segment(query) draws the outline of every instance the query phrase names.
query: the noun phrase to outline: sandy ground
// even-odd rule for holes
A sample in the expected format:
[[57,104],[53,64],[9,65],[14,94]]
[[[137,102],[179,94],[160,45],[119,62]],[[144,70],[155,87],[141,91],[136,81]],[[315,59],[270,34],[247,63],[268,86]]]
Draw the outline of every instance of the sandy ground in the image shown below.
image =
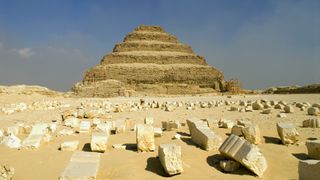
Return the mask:
[[[160,109],[153,109],[130,112],[110,113],[113,119],[124,117],[131,117],[141,124],[145,116],[152,116],[155,120],[154,127],[161,127],[161,121],[170,120],[178,120],[184,123],[188,117],[197,117],[202,118],[213,117],[218,119],[223,118],[234,120],[244,118],[249,118],[255,123],[259,125],[262,136],[262,144],[258,146],[266,158],[268,163],[268,168],[261,179],[298,179],[298,160],[306,158],[307,149],[304,144],[307,138],[320,138],[320,129],[302,128],[301,125],[303,120],[310,118],[305,111],[301,111],[296,107],[294,113],[290,114],[285,118],[279,118],[275,116],[281,111],[273,109],[271,114],[266,115],[259,112],[261,111],[247,112],[234,112],[228,111],[228,106],[217,107],[192,110],[188,110],[184,107],[179,108],[172,112],[167,112]],[[98,175],[98,179],[240,179],[258,179],[255,175],[243,167],[237,171],[231,174],[225,173],[221,171],[218,164],[220,159],[222,158],[218,151],[205,151],[194,145],[188,135],[189,132],[187,127],[183,127],[177,131],[165,132],[163,137],[155,139],[157,146],[162,143],[173,143],[181,146],[182,150],[182,158],[184,166],[184,171],[182,174],[167,178],[157,156],[159,152],[143,153],[138,153],[134,148],[136,142],[135,137],[135,132],[127,132],[123,134],[111,135],[108,142],[108,149],[106,153],[101,154],[100,166]],[[34,150],[20,149],[22,150],[10,149],[0,144],[0,164],[7,164],[15,168],[15,172],[14,179],[32,180],[57,179],[66,166],[73,152],[59,151],[58,148],[63,141],[70,140],[80,140],[80,150],[88,151],[87,145],[90,141],[90,134],[75,134],[77,135],[60,137],[53,136],[53,140],[41,146],[39,150]],[[44,110],[17,112],[11,115],[7,115],[0,113],[0,128],[4,128],[12,125],[18,122],[23,122],[26,124],[31,124],[35,122],[49,122],[54,119],[61,120],[61,111],[68,109],[73,109],[84,99],[60,98],[53,98],[37,95],[0,95],[0,107],[13,103],[25,102],[30,103],[37,101],[54,100],[70,103],[73,107],[53,110]],[[320,94],[315,94],[311,95],[259,95],[233,96],[230,99],[225,96],[190,96],[165,98],[155,97],[143,97],[148,102],[155,101],[182,101],[186,102],[199,101],[207,101],[225,99],[233,101],[240,100],[253,100],[257,99],[280,100],[284,100],[287,102],[301,102],[320,103]],[[300,135],[300,142],[296,145],[292,145],[286,146],[279,143],[276,127],[276,122],[291,122],[296,125]],[[102,99],[113,103],[138,102],[140,98],[118,98]],[[231,130],[227,129],[216,128],[212,130],[219,134],[225,139]],[[113,149],[111,144],[127,144],[128,150],[118,149]],[[173,140],[172,137],[178,132],[183,135],[181,140]],[[23,134],[18,137],[23,139],[27,136]]]

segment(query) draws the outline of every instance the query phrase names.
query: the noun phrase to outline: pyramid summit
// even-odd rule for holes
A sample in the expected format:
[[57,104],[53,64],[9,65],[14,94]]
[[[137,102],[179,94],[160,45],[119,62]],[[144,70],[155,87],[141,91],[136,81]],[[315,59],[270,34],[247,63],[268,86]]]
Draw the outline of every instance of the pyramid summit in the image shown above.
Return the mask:
[[99,64],[85,72],[82,82],[76,83],[72,89],[77,95],[89,97],[109,97],[136,93],[151,94],[191,94],[208,93],[222,91],[224,87],[224,78],[223,73],[213,67],[208,65],[205,59],[201,56],[195,54],[190,46],[182,43],[174,36],[168,33],[159,26],[149,26],[141,25],[135,29],[124,38],[123,42],[116,44],[112,52],[104,56]]

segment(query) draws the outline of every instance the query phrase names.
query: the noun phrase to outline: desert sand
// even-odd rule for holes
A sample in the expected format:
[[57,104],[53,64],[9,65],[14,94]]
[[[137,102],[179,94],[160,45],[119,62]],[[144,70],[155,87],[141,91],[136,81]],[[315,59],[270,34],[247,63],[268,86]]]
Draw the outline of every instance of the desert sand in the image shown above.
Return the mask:
[[[219,166],[219,160],[223,159],[218,150],[206,151],[196,146],[191,140],[187,126],[183,126],[179,129],[172,131],[164,131],[163,137],[155,137],[156,148],[155,152],[136,152],[136,135],[134,131],[110,135],[107,145],[107,151],[101,154],[100,164],[97,179],[257,179],[256,175],[243,167],[232,173],[223,173]],[[268,167],[261,179],[298,179],[298,164],[299,160],[308,158],[305,143],[308,138],[320,138],[320,128],[302,128],[302,121],[313,117],[294,106],[294,113],[287,113],[287,117],[283,118],[276,117],[282,110],[272,108],[272,113],[263,115],[260,110],[248,112],[229,111],[230,106],[224,105],[218,107],[204,108],[198,107],[194,110],[187,110],[185,105],[169,112],[156,108],[142,109],[130,113],[127,108],[122,112],[111,112],[106,114],[113,116],[109,120],[114,120],[128,117],[134,119],[138,123],[142,123],[146,116],[154,117],[154,127],[161,127],[161,121],[177,120],[185,124],[187,117],[226,119],[234,120],[247,118],[260,127],[262,143],[258,146],[268,162]],[[126,97],[104,98],[67,98],[60,96],[47,96],[34,93],[29,95],[19,94],[0,94],[0,107],[4,107],[10,104],[23,102],[29,105],[35,102],[54,101],[69,104],[71,106],[49,110],[34,110],[28,109],[22,112],[17,112],[7,115],[0,112],[0,130],[18,123],[32,125],[37,122],[45,122],[50,123],[53,119],[62,122],[62,112],[69,109],[75,109],[82,102],[94,102],[98,101],[109,102],[113,104],[122,104],[130,102],[140,102],[141,98],[148,102],[156,101],[161,102],[171,102],[175,101],[187,103],[192,102],[225,100],[236,102],[240,100],[282,100],[288,103],[299,102],[320,103],[320,94],[278,95],[234,95],[230,97],[224,96],[183,96],[165,97]],[[52,137],[51,141],[41,144],[40,149],[13,149],[0,145],[0,163],[12,166],[15,170],[14,179],[34,180],[39,179],[58,179],[65,168],[73,152],[59,150],[60,144],[68,140],[80,140],[79,151],[90,151],[90,133],[76,134],[68,136],[56,136],[56,133],[51,133]],[[163,143],[172,143],[181,146],[184,172],[171,177],[167,176],[158,158],[158,146]],[[296,126],[300,135],[298,143],[286,146],[281,144],[276,127],[276,122],[291,122]],[[220,134],[224,141],[230,133],[232,129],[212,128],[214,132]],[[112,144],[123,144],[127,145],[126,149],[113,149]],[[182,139],[172,139],[176,133],[182,134]],[[23,140],[28,135],[20,132],[18,137]],[[58,131],[63,127],[59,124]]]

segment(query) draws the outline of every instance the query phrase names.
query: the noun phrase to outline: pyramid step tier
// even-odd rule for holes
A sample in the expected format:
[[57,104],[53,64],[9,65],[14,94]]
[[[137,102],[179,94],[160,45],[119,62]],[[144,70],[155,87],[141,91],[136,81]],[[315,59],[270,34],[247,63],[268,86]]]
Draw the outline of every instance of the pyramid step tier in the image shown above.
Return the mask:
[[190,46],[178,43],[165,43],[157,41],[130,41],[132,42],[127,42],[118,44],[114,46],[113,52],[117,52],[136,51],[167,51],[178,52],[193,53],[193,52]]
[[178,43],[178,41],[176,37],[172,35],[166,33],[162,33],[145,31],[135,31],[131,33],[130,33],[125,37],[124,42],[137,41],[157,41],[173,43]]
[[136,31],[142,31],[157,32],[163,32],[163,33],[165,32],[164,29],[159,26],[149,26],[141,25],[139,26],[133,30]]
[[122,82],[126,84],[138,84],[140,83],[144,84],[167,83],[199,84],[201,84],[208,87],[213,86],[215,82],[223,79],[223,74],[216,69],[210,66],[197,65],[179,64],[164,65],[154,64],[146,64],[134,63],[132,64],[111,64],[102,66],[100,65],[93,68],[86,72],[83,81],[85,83],[92,83],[109,79],[114,79]]
[[176,55],[164,52],[163,54],[157,53],[152,54],[144,53],[131,53],[133,54],[128,53],[124,54],[118,53],[111,53],[103,57],[101,61],[101,65],[113,64],[126,63],[143,63],[150,64],[148,63],[159,64],[190,64],[207,65],[207,64],[204,58],[200,56],[192,54],[187,54],[185,53]]

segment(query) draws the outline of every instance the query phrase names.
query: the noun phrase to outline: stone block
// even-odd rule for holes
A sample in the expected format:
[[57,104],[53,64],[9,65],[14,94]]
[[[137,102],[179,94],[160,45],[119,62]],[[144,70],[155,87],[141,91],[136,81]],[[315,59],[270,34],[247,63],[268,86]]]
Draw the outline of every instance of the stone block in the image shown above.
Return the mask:
[[249,142],[253,144],[256,144],[257,145],[261,143],[261,135],[260,130],[258,126],[259,125],[249,125],[251,126],[247,126],[242,129],[242,133],[243,133],[245,139]]
[[64,121],[64,125],[68,127],[76,128],[79,127],[79,119],[75,117],[71,116],[67,117]]
[[176,120],[174,121],[162,121],[162,128],[166,130],[166,131],[170,131],[179,129],[181,126],[180,122]]
[[310,119],[308,119],[303,121],[302,126],[303,124],[303,127],[318,128],[320,128],[320,119],[314,118]]
[[208,126],[205,122],[199,119],[194,118],[191,118],[187,119],[187,122],[191,136],[192,141],[203,149],[208,151],[218,149],[222,142],[222,139],[220,135],[214,133]]
[[239,136],[243,136],[242,130],[244,127],[245,126],[235,125],[234,125],[231,130],[231,134],[233,134]]
[[154,151],[155,149],[154,131],[154,129],[151,125],[143,124],[139,124],[137,125],[136,134],[137,150],[141,152],[147,152]]
[[154,118],[152,117],[145,117],[144,122],[144,124],[151,125],[153,125],[154,121]]
[[112,128],[110,123],[101,123],[97,125],[96,130],[99,132],[107,133],[109,136],[111,134],[111,130]]
[[293,144],[297,142],[298,140],[299,134],[294,125],[290,123],[286,123],[281,122],[277,123],[277,131],[280,138],[283,144],[287,145],[288,144]]
[[220,153],[230,158],[231,158],[240,163],[254,173],[260,177],[261,177],[267,168],[267,162],[265,158],[257,146],[250,143],[244,139],[234,135],[230,135],[223,143],[220,147],[219,149]]
[[161,163],[165,170],[170,176],[173,175],[179,174],[183,172],[183,168],[181,156],[181,147],[174,144],[161,144],[159,147],[159,158]]
[[98,153],[88,152],[76,151],[72,156],[68,164],[65,169],[62,173],[59,178],[59,180],[95,180],[97,177],[98,172],[99,168],[100,158],[100,154]]
[[302,180],[316,180],[320,179],[320,175],[319,171],[320,167],[320,160],[305,160],[303,161],[299,161],[298,171],[299,173],[299,179]]
[[130,118],[126,118],[125,121],[125,129],[128,130],[134,130],[136,125],[136,121]]
[[126,128],[125,119],[119,119],[115,121],[115,134],[124,133],[126,132]]
[[79,129],[79,133],[89,133],[91,128],[91,122],[89,121],[81,121]]
[[163,134],[162,128],[154,128],[154,136],[157,137],[161,137]]
[[92,133],[90,145],[91,151],[98,152],[105,152],[107,148],[108,134],[104,133]]
[[311,158],[315,159],[320,160],[320,140],[308,140],[307,142],[306,140],[306,145],[308,152],[308,156]]
[[79,145],[79,141],[68,141],[61,143],[60,148],[61,151],[73,151],[77,150]]

